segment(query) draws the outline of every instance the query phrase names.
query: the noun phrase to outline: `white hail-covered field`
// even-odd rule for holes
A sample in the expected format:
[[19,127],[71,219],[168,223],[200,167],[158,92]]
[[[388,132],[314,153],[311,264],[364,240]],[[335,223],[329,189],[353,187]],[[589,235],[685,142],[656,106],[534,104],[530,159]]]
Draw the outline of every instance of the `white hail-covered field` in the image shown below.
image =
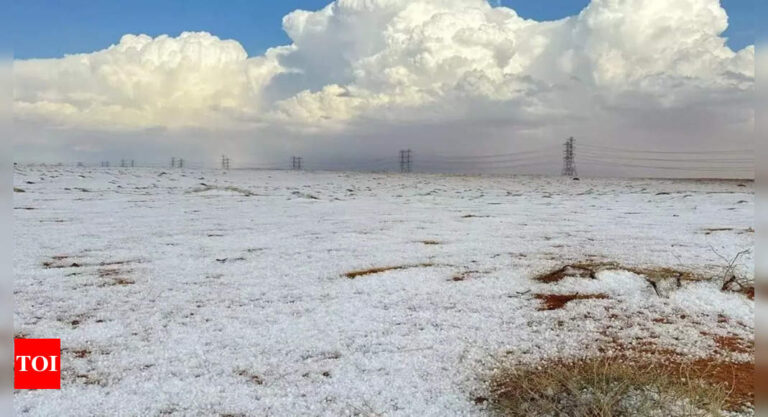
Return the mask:
[[[249,416],[350,415],[425,416],[488,415],[487,405],[474,400],[487,394],[486,378],[499,361],[530,363],[545,359],[595,354],[618,341],[624,346],[650,343],[693,357],[724,355],[735,361],[752,361],[752,354],[720,350],[713,334],[754,341],[754,301],[740,293],[720,291],[720,282],[688,282],[659,296],[644,277],[620,268],[598,272],[596,279],[569,277],[553,284],[534,281],[535,275],[579,261],[615,262],[629,268],[669,267],[710,276],[721,274],[726,259],[754,245],[754,196],[751,182],[583,179],[308,172],[58,168],[19,166],[15,174],[15,337],[62,339],[62,390],[15,392],[15,407],[18,414],[60,416],[137,415],[245,415]],[[602,299],[573,300],[560,309],[544,310],[537,294],[604,294]],[[741,258],[739,274],[752,278],[752,255]],[[367,271],[352,279],[346,273],[390,266],[397,269]]]

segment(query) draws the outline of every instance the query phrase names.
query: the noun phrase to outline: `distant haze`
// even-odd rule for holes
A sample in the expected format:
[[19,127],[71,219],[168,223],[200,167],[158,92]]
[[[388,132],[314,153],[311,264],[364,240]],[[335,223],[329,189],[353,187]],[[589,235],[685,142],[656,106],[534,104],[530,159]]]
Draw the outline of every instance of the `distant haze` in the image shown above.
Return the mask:
[[214,167],[223,153],[230,156],[233,167],[288,167],[290,156],[302,156],[309,169],[398,170],[398,150],[412,148],[414,171],[560,174],[563,141],[576,137],[576,165],[581,175],[753,177],[755,53],[754,45],[735,52],[725,42],[728,15],[717,0],[593,0],[580,14],[549,23],[520,18],[514,10],[481,0],[338,0],[319,11],[295,11],[284,18],[283,27],[293,44],[274,47],[261,56],[249,56],[238,40],[225,40],[203,31],[156,37],[128,34],[102,50],[52,59],[15,60],[15,159],[19,162],[97,162],[125,158],[147,163],[165,163],[173,156]]

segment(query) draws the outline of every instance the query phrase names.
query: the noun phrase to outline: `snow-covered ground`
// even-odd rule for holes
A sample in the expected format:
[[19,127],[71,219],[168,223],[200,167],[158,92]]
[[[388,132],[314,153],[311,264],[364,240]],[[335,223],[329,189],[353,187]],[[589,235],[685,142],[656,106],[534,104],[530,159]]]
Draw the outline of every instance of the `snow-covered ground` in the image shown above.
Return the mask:
[[[643,277],[626,271],[601,271],[595,280],[571,277],[555,283],[540,283],[531,278],[565,264],[587,260],[616,262],[629,267],[668,267],[710,275],[720,274],[724,262],[714,251],[728,258],[754,245],[754,198],[752,184],[735,182],[491,177],[310,172],[55,168],[18,167],[15,176],[15,327],[17,336],[62,338],[63,378],[61,391],[16,391],[14,405],[19,414],[60,416],[105,415],[367,415],[412,416],[487,415],[488,410],[473,399],[484,394],[487,373],[501,357],[524,361],[595,353],[614,342],[653,344],[692,356],[731,355],[733,360],[751,360],[751,353],[722,352],[712,335],[754,341],[754,302],[741,294],[720,292],[718,283],[689,283],[661,298]],[[603,294],[608,298],[571,301],[560,309],[544,311],[536,294]],[[347,278],[347,272],[385,267],[401,268]],[[739,272],[752,277],[752,256],[747,255]]]

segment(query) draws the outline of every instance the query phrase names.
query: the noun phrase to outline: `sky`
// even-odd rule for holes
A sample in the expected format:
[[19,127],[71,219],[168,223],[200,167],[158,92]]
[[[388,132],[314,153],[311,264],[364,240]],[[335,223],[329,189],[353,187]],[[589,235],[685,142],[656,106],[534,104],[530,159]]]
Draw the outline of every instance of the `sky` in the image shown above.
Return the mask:
[[233,155],[233,166],[273,167],[299,154],[310,168],[388,169],[396,166],[397,150],[412,147],[417,168],[427,171],[558,173],[563,139],[577,137],[577,159],[584,175],[677,176],[749,176],[753,165],[750,161],[754,115],[750,100],[754,84],[753,3],[746,0],[576,0],[541,1],[431,0],[242,1],[126,2],[72,0],[65,2],[13,2],[10,22],[14,54],[15,159],[22,161],[163,161],[175,156],[208,165],[216,163],[223,152]]
[[[177,35],[184,31],[205,31],[226,39],[237,39],[251,56],[263,54],[269,47],[285,44],[290,41],[282,29],[281,21],[283,16],[296,9],[317,10],[327,5],[328,0],[292,0],[270,1],[234,0],[212,2],[205,0],[168,1],[136,0],[129,2],[119,2],[104,0],[68,0],[67,2],[51,1],[21,1],[11,3],[13,19],[6,21],[13,38],[14,56],[19,59],[60,57],[66,54],[96,51],[116,42],[126,33],[142,33],[154,36],[165,34]],[[576,14],[588,4],[589,0],[552,0],[548,1],[514,0],[499,1],[502,5],[516,10],[521,16],[537,20],[555,20]],[[728,13],[730,26],[725,34],[732,48],[739,49],[754,43],[754,0],[722,0],[722,4]]]

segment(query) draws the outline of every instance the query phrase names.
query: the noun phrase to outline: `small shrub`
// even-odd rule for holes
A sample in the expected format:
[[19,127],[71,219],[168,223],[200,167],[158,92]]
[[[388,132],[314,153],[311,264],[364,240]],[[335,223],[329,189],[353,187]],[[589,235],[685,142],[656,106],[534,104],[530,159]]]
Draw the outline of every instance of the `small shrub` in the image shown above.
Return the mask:
[[510,366],[497,371],[491,383],[491,408],[497,415],[534,417],[539,416],[604,417],[645,416],[684,417],[705,416],[721,416],[729,393],[725,384],[712,383],[698,376],[694,367],[647,364],[631,364],[616,358],[599,358],[578,361],[546,363],[538,366]]

